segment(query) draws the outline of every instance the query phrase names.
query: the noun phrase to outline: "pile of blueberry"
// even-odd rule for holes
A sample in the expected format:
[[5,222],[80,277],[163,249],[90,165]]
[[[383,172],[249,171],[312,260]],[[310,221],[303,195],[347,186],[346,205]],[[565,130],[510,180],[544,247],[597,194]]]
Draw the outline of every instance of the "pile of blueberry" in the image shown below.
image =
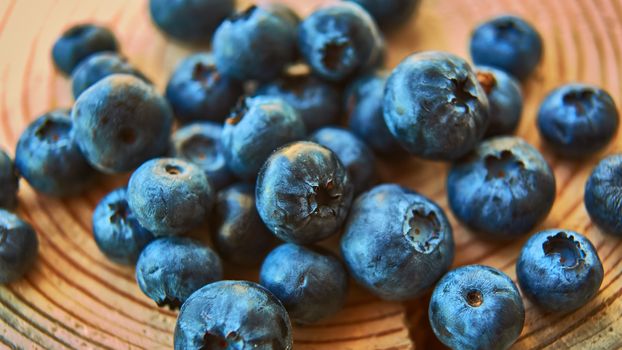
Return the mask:
[[[453,162],[446,181],[449,204],[456,218],[484,240],[510,240],[522,237],[543,221],[554,203],[556,188],[554,175],[541,153],[519,137],[511,136],[523,113],[520,81],[528,78],[542,58],[543,42],[533,27],[520,18],[502,15],[474,29],[470,47],[474,68],[462,58],[446,52],[418,52],[407,57],[389,74],[382,72],[385,47],[383,33],[408,20],[420,1],[361,0],[337,2],[320,8],[303,20],[284,5],[260,5],[236,13],[233,0],[170,1],[150,0],[152,20],[168,37],[187,43],[211,43],[212,53],[193,53],[176,67],[162,96],[147,77],[121,55],[114,34],[105,28],[91,24],[74,26],[59,38],[52,51],[57,68],[71,77],[75,106],[51,111],[34,120],[19,139],[14,163],[5,153],[0,153],[0,205],[10,211],[17,206],[18,173],[37,191],[52,196],[76,195],[95,183],[98,176],[133,171],[128,184],[105,195],[93,213],[93,236],[102,253],[119,264],[136,265],[136,278],[142,291],[159,305],[181,310],[175,331],[175,349],[292,349],[292,322],[310,324],[336,313],[345,302],[349,277],[382,299],[402,301],[419,297],[433,288],[428,317],[438,339],[454,349],[507,349],[522,331],[526,311],[517,286],[502,271],[478,264],[450,270],[454,255],[453,230],[443,209],[426,196],[396,184],[378,184],[375,156],[398,161],[409,154],[432,160]],[[524,245],[515,268],[522,293],[545,311],[565,313],[579,308],[595,296],[603,279],[603,268],[593,244],[581,234],[560,228],[535,233]],[[579,161],[603,149],[618,131],[618,112],[610,95],[597,87],[577,83],[558,87],[543,100],[536,124],[548,147],[561,156]],[[603,231],[622,237],[622,155],[613,155],[597,165],[585,188],[585,205],[592,219]],[[12,282],[25,273],[36,257],[37,239],[32,228],[9,211],[0,210],[0,283]],[[261,268],[259,282],[224,281],[221,258],[232,264]],[[340,255],[315,244],[341,232]],[[211,247],[187,234],[202,226],[211,229]]]

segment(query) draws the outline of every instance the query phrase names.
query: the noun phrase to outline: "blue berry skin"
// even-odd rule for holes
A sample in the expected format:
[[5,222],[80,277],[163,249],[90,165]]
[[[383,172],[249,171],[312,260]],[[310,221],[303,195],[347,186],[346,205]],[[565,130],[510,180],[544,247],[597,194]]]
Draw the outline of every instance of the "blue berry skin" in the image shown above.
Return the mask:
[[406,58],[392,72],[386,84],[384,99],[384,119],[393,136],[412,154],[432,160],[454,160],[464,155],[474,148],[483,136],[488,125],[489,115],[489,107],[487,97],[471,67],[463,59],[449,53],[429,51],[414,54]]
[[108,29],[104,27],[92,24],[80,24],[72,27],[63,33],[61,37],[57,39],[52,49],[52,58],[57,68],[65,75],[70,75],[79,64],[83,60],[94,53],[108,51],[116,52],[118,49],[118,44],[114,34]]
[[73,128],[69,110],[59,109],[44,114],[33,121],[21,135],[16,147],[15,165],[19,172],[36,191],[53,196],[66,196],[78,194],[91,184],[97,173],[89,164],[79,149],[72,132]]
[[223,122],[240,97],[243,93],[242,83],[221,75],[216,68],[213,56],[208,53],[197,53],[187,57],[176,67],[166,87],[166,97],[174,111],[176,118],[182,123],[205,120],[206,121]]
[[592,221],[602,230],[607,233],[618,237],[622,237],[622,218],[619,214],[622,210],[622,202],[617,199],[622,197],[622,154],[615,154],[601,160],[592,172],[586,184],[584,194],[584,201],[586,209]]
[[129,63],[125,57],[113,52],[100,52],[92,55],[82,61],[72,73],[72,91],[75,99],[88,88],[100,80],[113,74],[127,74],[135,76],[150,84],[150,80],[142,74],[139,70]]
[[347,88],[345,94],[345,109],[349,120],[348,125],[349,129],[366,143],[370,147],[376,152],[381,153],[383,156],[398,155],[405,153],[405,151],[393,136],[387,126],[383,116],[383,103],[384,89],[388,75],[384,72],[368,73],[353,81]]
[[335,314],[342,308],[346,297],[348,286],[348,277],[344,267],[340,260],[328,251],[310,248],[290,243],[286,243],[279,246],[268,255],[262,265],[260,272],[260,284],[273,293],[283,304],[287,310],[292,321],[302,324],[310,324]]
[[375,158],[371,150],[356,136],[346,129],[335,127],[326,127],[318,130],[310,136],[309,140],[325,147],[333,151],[346,169],[352,184],[355,195],[366,190],[376,182],[377,175]]
[[524,294],[540,308],[546,311],[564,313],[572,311],[584,305],[596,295],[603,280],[604,274],[603,267],[596,250],[589,240],[584,236],[574,231],[555,229],[551,229],[534,234],[525,244],[522,249],[516,265],[516,271],[520,287]]
[[130,208],[141,225],[157,236],[182,234],[202,224],[213,206],[214,194],[208,179],[200,168],[192,163],[176,158],[156,158],[145,163],[134,172],[129,180],[127,197]]
[[225,122],[221,138],[222,147],[228,167],[236,176],[246,180],[254,180],[262,165],[274,150],[283,145],[304,138],[306,133],[304,123],[293,107],[280,98],[267,96],[258,96],[244,99],[236,108]]
[[595,86],[578,83],[573,83],[561,86],[549,93],[542,103],[538,113],[538,128],[542,137],[549,146],[558,154],[566,157],[575,158],[588,156],[604,148],[615,136],[619,123],[619,116],[613,99],[607,92]]
[[475,64],[494,67],[504,71],[521,80],[527,78],[534,70],[540,61],[543,53],[542,39],[535,28],[524,20],[518,17],[505,15],[491,19],[478,26],[471,34],[470,53]]
[[177,309],[196,291],[208,284],[222,279],[223,273],[220,258],[208,247],[196,240],[185,237],[166,237],[156,239],[146,246],[140,255],[136,265],[136,278],[140,289],[160,307],[167,306],[171,309]]
[[194,44],[205,44],[209,43],[213,33],[221,22],[234,12],[235,8],[235,0],[182,0],[178,1],[162,0],[150,0],[149,5],[149,9],[151,17],[155,25],[163,32],[174,39],[185,43]]
[[514,78],[503,71],[490,67],[481,66],[476,68],[476,73],[479,82],[486,94],[489,102],[489,124],[485,136],[488,137],[500,135],[512,134],[516,129],[519,123],[521,117],[523,106],[523,98],[519,82]]
[[508,276],[495,268],[479,265],[468,265],[453,270],[448,273],[438,282],[431,297],[428,314],[432,328],[437,338],[447,346],[453,349],[476,350],[482,349],[493,350],[504,350],[509,348],[519,336],[523,328],[525,317],[525,309],[517,287]]
[[289,350],[293,349],[292,328],[287,312],[281,303],[274,295],[258,284],[245,281],[222,281],[207,285],[193,294],[182,307],[178,317],[174,335],[174,349],[181,350],[222,349],[255,350]]
[[256,95],[279,97],[292,106],[303,120],[308,131],[312,131],[328,125],[337,124],[341,113],[341,92],[337,87],[329,83],[323,81],[309,74],[285,74],[281,78],[261,86],[256,90]]
[[30,268],[36,259],[38,250],[38,241],[37,236],[32,227],[21,219],[16,215],[0,208],[0,284],[8,284],[21,278]]
[[382,184],[359,196],[353,204],[341,241],[341,252],[348,269],[357,282],[382,299],[401,301],[416,298],[433,286],[436,282],[451,266],[454,255],[454,244],[451,226],[441,208],[431,200],[415,192],[395,184]]
[[543,220],[551,209],[555,196],[556,187],[554,175],[542,155],[533,147],[518,137],[502,136],[484,141],[469,155],[453,165],[448,175],[447,186],[449,204],[456,217],[472,230],[486,238],[494,240],[511,240],[523,235]]
[[175,131],[172,136],[171,154],[173,157],[180,158],[193,163],[203,170],[211,184],[214,191],[217,191],[227,186],[235,181],[234,177],[227,167],[225,158],[220,144],[220,140],[222,132],[222,125],[212,122],[196,122],[187,125]]
[[76,102],[72,111],[75,139],[90,164],[104,173],[117,173],[130,171],[149,159],[163,155],[168,149],[173,119],[173,114],[165,99],[156,92],[152,87],[135,76],[115,74],[101,80],[82,93]]
[[259,214],[266,226],[279,238],[285,241],[300,244],[310,244],[326,238],[337,232],[345,220],[352,201],[353,188],[346,169],[331,150],[312,142],[301,141],[287,145],[273,153],[263,166],[258,176],[256,190],[256,203]]
[[213,53],[219,72],[226,76],[240,80],[252,80],[267,81],[278,77],[287,65],[293,62],[296,57],[296,38],[297,28],[290,15],[272,6],[251,6],[243,12],[238,13],[230,17],[219,26],[214,36],[213,43]]
[[17,195],[19,187],[19,177],[17,169],[13,161],[10,157],[4,150],[0,149],[0,188],[3,188],[0,192],[0,207],[8,210],[12,210],[16,208],[18,204],[18,199]]
[[356,73],[377,63],[381,48],[380,45],[381,41],[380,34],[371,16],[362,8],[355,4],[347,2],[340,2],[320,8],[304,19],[300,25],[298,35],[298,43],[302,56],[311,67],[315,74],[325,79],[333,81],[344,81]]
[[92,222],[94,238],[97,245],[102,253],[111,260],[119,264],[134,265],[144,247],[155,238],[153,235],[139,224],[127,201],[127,189],[124,187],[113,190],[100,200],[93,213]]
[[239,183],[221,190],[218,194],[213,218],[210,222],[212,226],[212,240],[216,249],[222,258],[233,263],[244,266],[259,266],[265,257],[276,244],[277,240],[265,226],[258,214],[256,207],[254,185]]
[[348,0],[358,4],[371,14],[378,26],[385,30],[393,29],[406,23],[413,15],[416,11],[421,1],[419,0]]

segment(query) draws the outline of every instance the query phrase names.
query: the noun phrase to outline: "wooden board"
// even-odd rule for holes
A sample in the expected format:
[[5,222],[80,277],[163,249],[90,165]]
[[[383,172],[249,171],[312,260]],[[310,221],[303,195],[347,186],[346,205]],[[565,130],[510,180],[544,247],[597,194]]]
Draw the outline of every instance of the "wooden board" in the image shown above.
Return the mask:
[[[540,314],[528,301],[526,326],[514,349],[611,349],[622,348],[622,241],[602,234],[591,224],[583,206],[583,187],[590,170],[601,156],[621,150],[620,137],[599,157],[579,163],[563,161],[544,148],[535,128],[534,118],[538,103],[550,89],[564,82],[581,81],[601,85],[613,95],[618,105],[622,102],[622,0],[425,0],[416,20],[389,38],[388,66],[393,67],[406,55],[416,50],[447,50],[466,57],[469,32],[475,24],[493,15],[511,12],[525,17],[537,26],[545,41],[544,60],[536,73],[525,85],[526,105],[518,133],[541,150],[554,169],[558,186],[556,203],[548,218],[538,229],[561,227],[586,233],[597,247],[607,272],[598,296],[584,307],[566,316]],[[57,200],[37,195],[22,181],[19,213],[34,225],[40,236],[40,257],[35,267],[23,280],[0,289],[0,347],[64,349],[68,348],[163,349],[171,347],[175,313],[159,309],[139,291],[130,268],[123,268],[108,262],[97,249],[91,235],[90,215],[98,200],[111,189],[126,182],[128,176],[119,176],[76,198]],[[48,109],[72,104],[69,82],[55,72],[50,61],[50,48],[56,37],[72,23],[95,20],[109,25],[119,36],[125,54],[162,88],[176,62],[191,51],[166,41],[150,24],[144,0],[0,0],[0,145],[12,153],[16,140],[29,121]],[[382,302],[355,288],[345,310],[320,325],[295,329],[296,349],[414,349],[414,341],[421,350],[439,347],[427,324],[425,298],[404,304]],[[483,243],[462,228],[448,211],[454,226],[457,245],[455,265],[482,263],[500,268],[515,279],[514,263],[523,240],[507,244]],[[444,178],[448,166],[414,159],[398,166],[382,163],[383,180],[405,184],[433,198],[447,209]],[[304,14],[321,1],[288,0]]]

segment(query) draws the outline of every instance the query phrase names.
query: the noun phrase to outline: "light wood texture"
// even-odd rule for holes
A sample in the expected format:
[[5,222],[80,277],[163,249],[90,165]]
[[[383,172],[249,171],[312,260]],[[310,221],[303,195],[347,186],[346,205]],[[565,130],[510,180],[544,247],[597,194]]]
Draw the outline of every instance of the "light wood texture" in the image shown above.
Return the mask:
[[[596,158],[578,163],[562,161],[544,148],[535,128],[534,119],[538,103],[550,89],[564,82],[581,81],[601,85],[613,95],[618,106],[622,105],[622,3],[618,0],[425,0],[417,19],[389,38],[388,66],[393,67],[406,55],[416,50],[446,50],[467,57],[468,35],[475,24],[493,15],[510,12],[523,16],[535,24],[545,40],[544,60],[536,73],[524,86],[526,105],[518,133],[541,150],[554,169],[558,186],[557,200],[549,217],[538,229],[561,227],[586,233],[597,247],[605,268],[605,279],[598,296],[584,307],[566,316],[540,314],[527,300],[527,318],[525,328],[514,349],[622,349],[622,241],[602,234],[592,225],[583,206],[583,187],[590,170],[600,156],[621,150],[620,137]],[[35,267],[23,280],[0,289],[0,347],[61,349],[74,348],[141,349],[163,349],[171,347],[175,313],[159,309],[139,291],[130,268],[123,268],[108,262],[97,249],[91,235],[91,213],[98,200],[111,189],[124,183],[128,176],[121,176],[107,181],[83,196],[64,200],[49,199],[34,193],[24,181],[21,185],[19,213],[38,230],[40,242],[40,256]],[[109,25],[120,38],[123,52],[151,78],[161,90],[177,61],[191,51],[165,40],[149,22],[145,0],[0,0],[0,146],[13,152],[16,140],[29,121],[50,108],[72,105],[69,82],[55,72],[50,60],[50,49],[55,38],[73,22],[96,21]],[[296,349],[414,349],[413,338],[421,350],[438,347],[427,323],[425,298],[402,305],[380,301],[355,288],[346,308],[339,315],[320,324],[295,330]],[[496,266],[515,279],[514,264],[523,239],[509,244],[483,243],[460,226],[448,212],[454,226],[457,246],[455,265],[481,263]],[[414,159],[399,165],[382,164],[383,180],[405,184],[433,198],[447,209],[444,178],[448,166]],[[303,13],[322,1],[288,0]]]

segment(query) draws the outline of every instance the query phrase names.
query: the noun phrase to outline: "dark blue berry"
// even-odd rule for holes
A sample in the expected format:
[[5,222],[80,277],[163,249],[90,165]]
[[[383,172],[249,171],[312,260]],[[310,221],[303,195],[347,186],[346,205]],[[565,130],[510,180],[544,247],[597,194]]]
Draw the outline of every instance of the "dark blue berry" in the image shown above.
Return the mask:
[[420,4],[421,0],[348,0],[357,3],[369,12],[379,26],[384,29],[393,29],[407,22],[412,16]]
[[622,154],[615,154],[600,161],[591,174],[585,186],[584,199],[586,209],[591,219],[599,228],[607,233],[620,237],[622,237],[622,217],[620,214],[622,211],[622,201],[618,199],[622,197]]
[[453,165],[447,178],[447,187],[449,204],[456,217],[470,228],[486,238],[504,240],[513,239],[528,232],[546,217],[553,204],[556,189],[554,176],[548,164],[538,151],[520,138],[507,136],[492,138],[482,143],[469,155]]
[[258,95],[272,96],[281,98],[295,109],[303,120],[308,131],[312,131],[324,126],[338,123],[341,111],[341,94],[339,89],[335,86],[329,83],[323,81],[307,73],[303,74],[287,73],[280,78],[272,82],[260,86],[256,93]]
[[393,71],[387,82],[384,99],[384,118],[391,133],[411,154],[434,160],[454,160],[467,153],[476,146],[483,136],[488,125],[489,116],[488,103],[485,93],[478,82],[475,74],[466,61],[452,54],[440,52],[424,52],[413,54],[401,62]]
[[15,165],[20,173],[34,189],[45,194],[55,196],[65,196],[79,193],[92,183],[96,172],[89,164],[81,152],[74,138],[72,130],[72,121],[69,116],[70,110],[59,109],[51,111],[39,117],[32,122],[21,135],[16,147]]
[[129,265],[135,264],[139,255],[145,246],[154,239],[154,236],[147,230],[141,226],[127,203],[127,192],[125,186],[114,190],[102,198],[94,210],[92,220],[94,239],[101,252],[105,254],[108,258],[117,263]]
[[10,157],[4,150],[0,149],[0,188],[3,188],[0,192],[0,208],[11,210],[15,209],[17,207],[18,201],[17,193],[19,188],[19,177],[18,172],[13,161]]
[[604,148],[614,137],[618,128],[619,120],[617,109],[612,97],[605,91],[595,86],[577,83],[564,85],[552,91],[543,101],[538,112],[538,129],[545,142],[558,154],[568,157],[581,157],[590,155]]
[[404,300],[416,298],[429,289],[452,265],[454,254],[454,244],[451,226],[441,208],[431,200],[417,193],[394,184],[384,184],[375,187],[357,198],[353,205],[341,241],[341,253],[352,276],[363,286],[383,299],[392,300]]
[[251,180],[255,178],[261,166],[273,151],[283,145],[304,138],[306,133],[303,121],[294,109],[281,98],[266,96],[258,96],[242,100],[226,121],[221,137],[222,147],[229,169],[240,178]]
[[222,281],[207,285],[193,294],[182,307],[177,320],[174,339],[174,349],[181,350],[219,349],[260,350],[289,350],[293,349],[292,328],[286,310],[276,297],[264,288],[256,283],[243,281]]
[[216,32],[212,43],[214,56],[219,72],[226,76],[240,80],[255,80],[266,81],[278,77],[287,65],[293,62],[296,56],[296,38],[297,28],[290,15],[272,6],[252,6],[247,9],[230,17],[219,26]]
[[520,287],[524,294],[539,307],[543,310],[562,313],[572,311],[584,305],[596,295],[603,280],[604,273],[602,264],[595,248],[587,238],[577,232],[557,229],[552,229],[536,233],[525,244],[522,249],[516,265],[516,271]]
[[75,104],[72,113],[75,137],[80,148],[91,165],[104,172],[113,173],[130,171],[149,159],[162,155],[167,151],[173,119],[172,112],[165,99],[156,92],[153,87],[133,76],[115,74],[101,80],[82,93]]
[[222,269],[220,258],[209,248],[198,241],[185,237],[166,237],[156,239],[147,245],[140,255],[136,267],[136,278],[140,289],[160,307],[167,306],[171,309],[177,309],[196,291],[208,284],[222,279]]
[[348,130],[336,127],[327,127],[320,129],[310,136],[309,140],[319,144],[333,151],[339,159],[348,172],[353,188],[355,195],[369,188],[375,183],[377,174],[375,160],[374,156],[370,149],[364,143]]
[[370,15],[358,5],[346,2],[339,2],[318,9],[306,18],[299,27],[298,44],[303,57],[317,75],[325,79],[336,81],[342,81],[350,77],[354,74],[377,63],[381,50],[381,41],[380,34]]
[[258,266],[278,241],[274,236],[265,226],[258,215],[256,207],[254,185],[239,183],[219,191],[212,221],[212,240],[216,249],[222,258],[239,265],[250,266]]
[[129,63],[125,57],[113,52],[103,52],[94,54],[83,60],[72,73],[72,91],[75,99],[88,88],[107,76],[114,74],[129,74],[137,77],[150,84],[150,80],[142,74],[139,70]]
[[200,168],[192,163],[176,158],[157,158],[146,162],[133,173],[129,180],[127,197],[129,205],[140,224],[157,236],[182,234],[202,224],[213,206],[214,194],[208,179]]
[[513,77],[503,71],[489,67],[480,66],[476,68],[477,79],[488,97],[489,105],[489,123],[485,137],[508,134],[512,134],[518,126],[521,117],[523,106],[523,99],[520,84]]
[[453,349],[476,350],[482,349],[493,350],[504,350],[509,348],[519,336],[523,328],[525,317],[524,305],[517,288],[510,278],[502,272],[492,267],[477,265],[470,265],[458,268],[447,273],[437,284],[431,297],[428,314],[432,328],[437,338],[447,346]]
[[277,297],[283,304],[287,310],[292,321],[303,324],[313,323],[337,313],[342,307],[346,298],[348,283],[348,277],[344,267],[337,257],[325,250],[313,249],[290,243],[286,243],[273,250],[266,258],[261,268],[260,275],[260,283]]
[[222,125],[211,122],[196,122],[185,126],[177,130],[172,136],[171,153],[173,157],[181,158],[195,164],[203,170],[211,184],[215,192],[234,182],[235,178],[227,167],[225,158],[220,144],[220,140],[222,132]]
[[336,154],[324,147],[312,142],[296,142],[285,146],[272,154],[261,169],[257,181],[256,194],[257,208],[260,216],[268,228],[278,237],[286,241],[301,244],[313,243],[334,234],[340,228],[346,217],[353,197],[353,188],[346,170],[338,159]]
[[156,26],[166,34],[174,39],[187,43],[194,44],[205,44],[210,42],[213,33],[220,23],[235,11],[235,0],[150,0],[149,5],[149,9],[151,17]]
[[37,257],[38,245],[37,235],[31,226],[15,215],[0,208],[0,284],[5,284],[10,283],[19,279],[30,269]]
[[505,15],[491,19],[478,26],[471,35],[470,52],[475,65],[491,66],[504,71],[521,80],[527,78],[534,70],[541,60],[543,49],[542,39],[535,28],[524,20],[518,17]]
[[241,83],[221,75],[216,68],[213,56],[208,53],[198,53],[189,56],[179,63],[172,75],[166,87],[166,97],[174,111],[176,118],[183,123],[201,120],[208,120],[222,123],[243,93],[243,87]]
[[54,44],[52,51],[52,58],[57,68],[66,75],[70,75],[80,62],[89,56],[97,52],[110,51],[116,52],[118,49],[118,43],[113,33],[108,29],[104,27],[92,24],[78,24],[66,30],[58,40]]
[[387,156],[398,155],[405,153],[404,150],[390,132],[383,117],[383,103],[384,89],[387,78],[387,74],[383,72],[377,72],[362,76],[351,83],[346,90],[345,97],[345,109],[348,116],[348,127],[371,148],[375,151]]

